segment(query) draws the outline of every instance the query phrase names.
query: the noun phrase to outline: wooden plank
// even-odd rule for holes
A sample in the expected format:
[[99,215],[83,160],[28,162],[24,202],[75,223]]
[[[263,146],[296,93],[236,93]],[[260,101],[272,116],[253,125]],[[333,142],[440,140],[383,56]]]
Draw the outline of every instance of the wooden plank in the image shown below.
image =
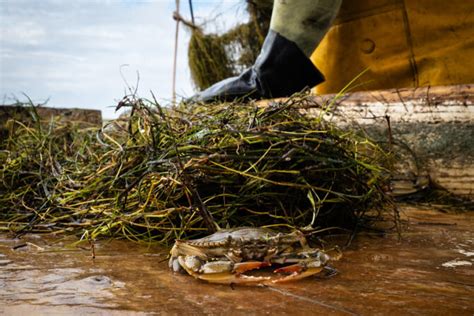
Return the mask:
[[[345,121],[347,120],[361,124],[372,124],[381,120],[385,122],[385,116],[389,116],[392,122],[406,122],[410,123],[419,122],[435,123],[442,122],[458,122],[473,123],[474,117],[474,85],[459,85],[455,86],[450,86],[430,87],[411,89],[400,89],[360,92],[346,94],[340,97],[335,103],[333,109],[327,117],[330,118],[335,117],[339,121]],[[331,103],[334,99],[335,95],[323,95],[313,97],[314,102],[321,105]]]
[[325,118],[343,127],[357,125],[366,131],[369,136],[380,142],[388,142],[389,122],[392,136],[395,143],[395,150],[399,150],[400,163],[394,178],[394,192],[398,194],[408,194],[421,189],[431,181],[453,193],[472,199],[474,195],[474,85],[459,85],[449,86],[350,93],[344,95],[334,103],[334,95],[314,96],[314,104],[304,110],[309,116],[321,115],[321,108],[333,103],[331,110],[324,115]]
[[[89,125],[100,126],[102,125],[102,119],[100,110],[69,108],[36,107],[36,110],[41,120],[47,122],[54,118],[63,121],[71,121],[84,123]],[[9,119],[15,119],[27,123],[32,120],[29,107],[17,105],[0,105],[0,127]]]

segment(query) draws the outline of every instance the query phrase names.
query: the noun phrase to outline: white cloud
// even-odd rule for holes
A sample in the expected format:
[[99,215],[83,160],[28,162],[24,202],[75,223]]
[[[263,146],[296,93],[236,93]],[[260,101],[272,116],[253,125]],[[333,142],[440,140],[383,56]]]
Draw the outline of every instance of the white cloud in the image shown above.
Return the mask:
[[43,41],[46,34],[45,28],[35,22],[31,21],[18,21],[14,28],[7,28],[4,30],[2,30],[2,41],[6,43],[10,43],[19,42],[25,45],[36,45]]
[[[165,103],[170,101],[175,23],[172,17],[175,1],[163,0],[146,1],[137,0],[0,0],[0,97],[14,95],[21,97],[21,92],[27,93],[34,101],[41,102],[50,97],[49,106],[66,107],[84,107],[102,109],[104,117],[110,118],[116,115],[109,106],[122,97],[126,86],[120,74],[120,65],[129,64],[127,68],[122,68],[122,73],[130,84],[135,85],[137,70],[140,75],[139,94],[148,98],[150,90]],[[230,27],[243,18],[244,0],[201,1],[193,0],[195,12],[198,22],[203,17],[215,17],[221,12],[219,29]],[[187,42],[190,34],[181,27],[180,34],[177,81],[177,93],[185,97],[192,95],[193,91],[187,66]],[[189,17],[188,1],[182,1],[182,15]],[[209,23],[208,29],[214,31]]]

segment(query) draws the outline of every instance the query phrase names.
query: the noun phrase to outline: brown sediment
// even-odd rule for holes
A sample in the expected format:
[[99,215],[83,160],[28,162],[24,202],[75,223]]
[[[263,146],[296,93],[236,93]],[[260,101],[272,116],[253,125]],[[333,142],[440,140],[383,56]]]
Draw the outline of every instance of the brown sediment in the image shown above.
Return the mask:
[[[96,259],[91,258],[90,250],[67,246],[75,242],[75,238],[61,239],[31,235],[15,241],[0,234],[0,311],[8,315],[37,313],[76,314],[92,313],[117,315],[138,313],[183,314],[300,314],[360,315],[389,314],[470,315],[474,314],[473,293],[474,213],[448,214],[401,205],[402,222],[405,227],[403,237],[399,242],[397,234],[387,234],[383,237],[366,234],[359,235],[334,266],[340,273],[329,278],[314,277],[283,285],[257,288],[209,284],[195,279],[188,275],[171,273],[166,263],[167,249],[154,245],[140,244],[117,240],[96,242]],[[30,246],[12,250],[17,243],[33,243],[44,250]],[[328,243],[346,240],[346,236],[327,237]],[[438,225],[424,225],[427,221]]]

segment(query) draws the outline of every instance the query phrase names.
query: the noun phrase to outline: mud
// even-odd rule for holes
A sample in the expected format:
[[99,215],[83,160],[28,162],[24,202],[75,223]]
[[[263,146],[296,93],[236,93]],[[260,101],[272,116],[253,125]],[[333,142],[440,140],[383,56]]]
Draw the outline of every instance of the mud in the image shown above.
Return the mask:
[[90,249],[71,247],[72,239],[54,239],[43,236],[28,236],[13,240],[7,235],[0,235],[0,314],[10,315],[77,314],[121,315],[126,314],[203,314],[210,315],[233,314],[284,314],[383,315],[397,314],[412,315],[426,314],[435,315],[473,315],[474,308],[474,213],[450,214],[407,207],[403,207],[405,228],[401,242],[395,234],[388,234],[383,237],[366,235],[358,237],[344,253],[344,257],[334,265],[340,273],[330,278],[315,277],[289,284],[267,287],[235,287],[207,284],[185,275],[173,274],[168,269],[166,260],[167,249],[124,241],[104,241],[96,244],[95,259],[92,258]]

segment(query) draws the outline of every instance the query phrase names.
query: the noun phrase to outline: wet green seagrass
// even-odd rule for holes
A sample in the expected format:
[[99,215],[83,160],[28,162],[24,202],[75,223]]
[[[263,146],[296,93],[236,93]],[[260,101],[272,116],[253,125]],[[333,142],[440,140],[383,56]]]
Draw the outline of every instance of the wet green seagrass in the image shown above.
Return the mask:
[[319,117],[311,118],[301,114],[300,110],[309,107],[320,107],[324,114],[324,106],[315,104],[311,98],[300,95],[264,108],[253,103],[197,104],[163,109],[155,102],[128,96],[118,105],[132,109],[129,117],[107,123],[102,129],[52,121],[27,124],[12,120],[7,123],[8,137],[0,142],[0,229],[18,234],[27,232],[70,233],[89,238],[112,237],[168,243],[177,238],[197,237],[208,233],[217,227],[268,226],[283,229],[311,226],[318,230],[337,227],[351,229],[393,212],[390,200],[383,191],[387,174],[382,166],[387,156],[380,148],[354,131],[342,130]]

